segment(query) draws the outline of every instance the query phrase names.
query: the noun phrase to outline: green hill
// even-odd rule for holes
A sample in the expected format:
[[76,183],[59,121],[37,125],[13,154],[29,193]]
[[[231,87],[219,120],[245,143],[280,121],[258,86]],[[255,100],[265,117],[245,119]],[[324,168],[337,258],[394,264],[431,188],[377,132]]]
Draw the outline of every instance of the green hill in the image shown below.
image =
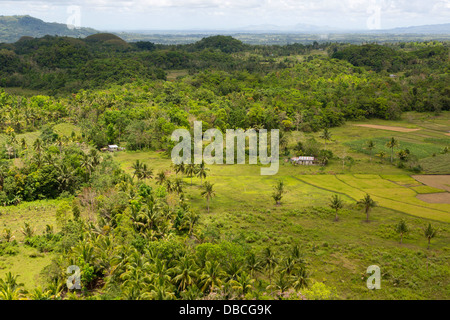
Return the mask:
[[12,43],[17,41],[22,37],[42,37],[46,35],[71,36],[72,37],[85,37],[99,32],[90,28],[83,28],[69,29],[66,24],[54,23],[48,23],[36,18],[27,15],[25,16],[0,16],[0,42],[7,43]]

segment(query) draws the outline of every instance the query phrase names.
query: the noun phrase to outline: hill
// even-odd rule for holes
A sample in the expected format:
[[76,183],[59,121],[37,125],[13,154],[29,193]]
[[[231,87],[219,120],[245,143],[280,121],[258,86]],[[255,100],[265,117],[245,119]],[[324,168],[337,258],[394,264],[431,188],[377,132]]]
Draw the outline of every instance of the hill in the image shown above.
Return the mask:
[[99,32],[90,28],[81,28],[69,29],[66,24],[54,23],[48,23],[36,18],[27,15],[25,16],[0,16],[0,42],[12,43],[18,41],[22,36],[37,37],[42,37],[46,35],[52,35],[76,37],[85,37]]

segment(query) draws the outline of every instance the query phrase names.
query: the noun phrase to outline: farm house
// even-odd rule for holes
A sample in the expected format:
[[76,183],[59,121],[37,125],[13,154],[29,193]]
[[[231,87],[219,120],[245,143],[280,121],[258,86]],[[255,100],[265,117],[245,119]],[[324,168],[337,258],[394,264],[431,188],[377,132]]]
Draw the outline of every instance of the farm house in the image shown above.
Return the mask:
[[290,159],[290,162],[294,164],[305,165],[314,165],[315,163],[315,159],[314,157],[306,156],[301,156],[299,157],[294,157]]

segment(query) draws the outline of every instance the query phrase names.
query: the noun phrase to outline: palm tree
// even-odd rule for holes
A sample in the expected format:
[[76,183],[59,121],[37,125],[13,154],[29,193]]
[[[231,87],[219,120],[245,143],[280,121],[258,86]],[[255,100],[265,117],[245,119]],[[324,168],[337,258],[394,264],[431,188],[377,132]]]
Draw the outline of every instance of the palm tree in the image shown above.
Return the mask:
[[366,217],[366,221],[369,222],[369,213],[370,209],[376,206],[376,202],[371,198],[369,194],[365,194],[367,195],[357,203],[361,205],[362,205],[365,211]]
[[206,178],[207,176],[207,172],[210,169],[206,168],[205,163],[203,160],[202,162],[197,168],[197,176],[201,178],[201,184],[203,184],[203,178],[207,179]]
[[224,276],[224,272],[221,270],[219,262],[214,260],[215,261],[206,261],[205,266],[203,272],[201,276],[201,286],[202,284],[201,290],[204,292],[208,290],[213,292],[214,287],[219,287],[222,283],[222,279],[220,279]]
[[38,137],[33,144],[34,149],[40,156],[42,149],[42,139],[41,141]]
[[59,149],[60,157],[62,156],[62,148],[64,144],[64,142],[63,137],[59,136],[58,136],[56,140],[56,145],[57,145]]
[[21,145],[21,147],[22,149],[25,154],[26,158],[28,157],[27,152],[25,152],[27,149],[28,148],[27,145],[25,138],[22,138],[20,143]]
[[1,279],[0,280],[0,300],[18,300],[22,297],[23,291],[20,287],[24,286],[23,285],[17,281],[18,276],[14,276],[10,271],[6,275],[5,280]]
[[140,171],[140,175],[138,176],[138,180],[139,178],[146,181],[148,179],[152,179],[153,177],[153,169],[149,168],[147,164],[143,164]]
[[327,127],[326,126],[320,135],[320,138],[324,139],[325,144],[325,148],[324,148],[326,151],[327,147],[327,141],[330,141],[332,136],[331,132],[329,131]]
[[177,178],[174,180],[173,187],[174,191],[178,194],[181,194],[183,191],[183,180],[181,178]]
[[175,191],[175,186],[173,182],[171,181],[173,180],[168,179],[165,181],[166,187],[166,189],[168,193],[171,193]]
[[132,166],[133,171],[134,169],[133,178],[133,180],[136,176],[137,177],[139,178],[141,170],[142,170],[142,162],[141,164],[140,160],[136,160],[136,161]]
[[281,267],[284,272],[286,272],[287,275],[291,275],[291,274],[294,270],[297,264],[297,263],[296,259],[290,256],[287,257],[287,258],[282,261],[282,263]]
[[277,259],[276,259],[275,255],[270,248],[271,247],[267,247],[264,251],[264,257],[263,261],[264,267],[268,269],[270,285],[271,283],[271,276],[273,272],[273,271],[278,263]]
[[213,184],[212,184],[207,181],[206,181],[204,185],[204,191],[200,194],[207,199],[208,213],[210,212],[210,207],[209,202],[211,198],[215,196],[215,192],[213,189]]
[[8,175],[8,167],[4,165],[0,165],[0,187],[2,187],[3,189],[4,181]]
[[176,266],[171,270],[174,275],[172,280],[177,286],[180,292],[184,291],[187,287],[192,286],[195,282],[198,275],[194,268],[196,268],[195,263],[188,255],[184,255],[186,256],[181,257],[178,262]]
[[254,274],[262,269],[262,266],[261,261],[259,261],[255,253],[251,252],[253,253],[250,253],[246,260],[247,268],[250,272],[250,276],[253,278],[254,278]]
[[274,187],[274,192],[272,195],[272,196],[276,203],[276,205],[280,205],[281,204],[281,200],[285,192],[284,187],[284,182],[281,180],[280,179]]
[[289,277],[286,277],[286,271],[285,273],[284,271],[279,273],[278,278],[275,279],[275,287],[281,294],[285,292],[291,285]]
[[381,160],[382,163],[385,157],[386,157],[386,153],[384,151],[380,151],[380,153],[378,154]]
[[57,180],[60,186],[61,191],[65,191],[68,190],[70,185],[71,185],[73,178],[73,173],[68,166],[64,163],[62,165],[58,167],[59,175],[57,178]]
[[102,159],[99,152],[95,149],[91,149],[89,152],[89,155],[91,158],[92,163],[94,167],[99,165],[101,163]]
[[427,227],[425,228],[424,229],[424,234],[428,241],[428,245],[427,249],[430,249],[430,243],[431,239],[435,237],[437,233],[437,230],[429,223]]
[[194,163],[193,165],[192,163],[190,164],[188,164],[185,169],[185,173],[191,178],[191,187],[192,185],[192,179],[194,175],[195,175],[197,171],[197,168]]
[[400,234],[400,244],[402,243],[403,235],[409,232],[409,228],[405,220],[403,219],[401,219],[399,223],[396,226],[396,232]]
[[88,154],[83,154],[82,156],[81,163],[81,167],[85,169],[87,173],[86,181],[88,181],[91,175],[91,172],[93,168],[93,164],[91,158]]
[[375,148],[375,142],[374,144],[373,140],[368,140],[370,141],[367,141],[366,145],[366,149],[369,150],[370,157],[370,161],[371,163],[373,149]]
[[29,223],[25,222],[24,223],[24,227],[21,228],[21,232],[25,237],[26,238],[30,238],[34,235],[35,229],[33,229]]
[[398,146],[398,142],[393,136],[386,144],[387,147],[391,149],[391,163],[393,162],[394,148]]
[[163,185],[164,183],[167,179],[165,172],[162,170],[160,171],[159,171],[156,177],[157,182],[156,183],[160,185]]
[[252,284],[255,280],[250,277],[249,275],[244,272],[242,274],[238,275],[237,274],[236,280],[231,280],[230,282],[232,286],[233,289],[244,295],[248,293],[253,287]]
[[303,288],[307,288],[308,286],[308,273],[307,273],[305,268],[303,267],[301,267],[295,274],[291,276],[292,282],[292,284],[295,290],[297,290],[297,291]]
[[175,164],[174,167],[176,175],[179,173],[184,174],[185,172],[185,167],[184,163],[179,163],[181,164]]
[[13,236],[13,231],[12,233],[11,229],[5,228],[3,232],[3,235],[2,235],[6,242],[10,242],[14,240],[15,236]]
[[335,217],[335,221],[337,221],[339,220],[338,215],[338,210],[342,209],[343,207],[343,203],[341,198],[336,194],[332,196],[329,206],[333,209],[334,209],[336,214]]

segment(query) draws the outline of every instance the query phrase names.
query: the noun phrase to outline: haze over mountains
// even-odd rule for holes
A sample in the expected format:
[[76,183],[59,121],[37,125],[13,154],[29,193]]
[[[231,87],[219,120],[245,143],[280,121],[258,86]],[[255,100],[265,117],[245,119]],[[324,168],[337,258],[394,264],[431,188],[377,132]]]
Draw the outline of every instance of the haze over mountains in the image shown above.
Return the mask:
[[[379,30],[356,30],[340,29],[324,26],[318,26],[300,23],[293,26],[281,26],[270,24],[252,25],[240,28],[231,28],[227,30],[149,30],[124,31],[115,30],[115,33],[120,35],[124,40],[131,41],[138,39],[145,40],[135,36],[137,34],[143,35],[160,34],[215,34],[219,33],[226,34],[255,34],[259,33],[276,34],[319,34],[330,33],[343,34],[347,33],[360,34],[397,34],[450,35],[450,23],[433,25],[416,26]],[[101,32],[91,28],[69,28],[66,24],[45,22],[41,20],[27,15],[28,16],[0,16],[0,42],[12,43],[18,41],[22,36],[37,37],[42,37],[46,35],[52,35],[76,37],[84,37]]]

